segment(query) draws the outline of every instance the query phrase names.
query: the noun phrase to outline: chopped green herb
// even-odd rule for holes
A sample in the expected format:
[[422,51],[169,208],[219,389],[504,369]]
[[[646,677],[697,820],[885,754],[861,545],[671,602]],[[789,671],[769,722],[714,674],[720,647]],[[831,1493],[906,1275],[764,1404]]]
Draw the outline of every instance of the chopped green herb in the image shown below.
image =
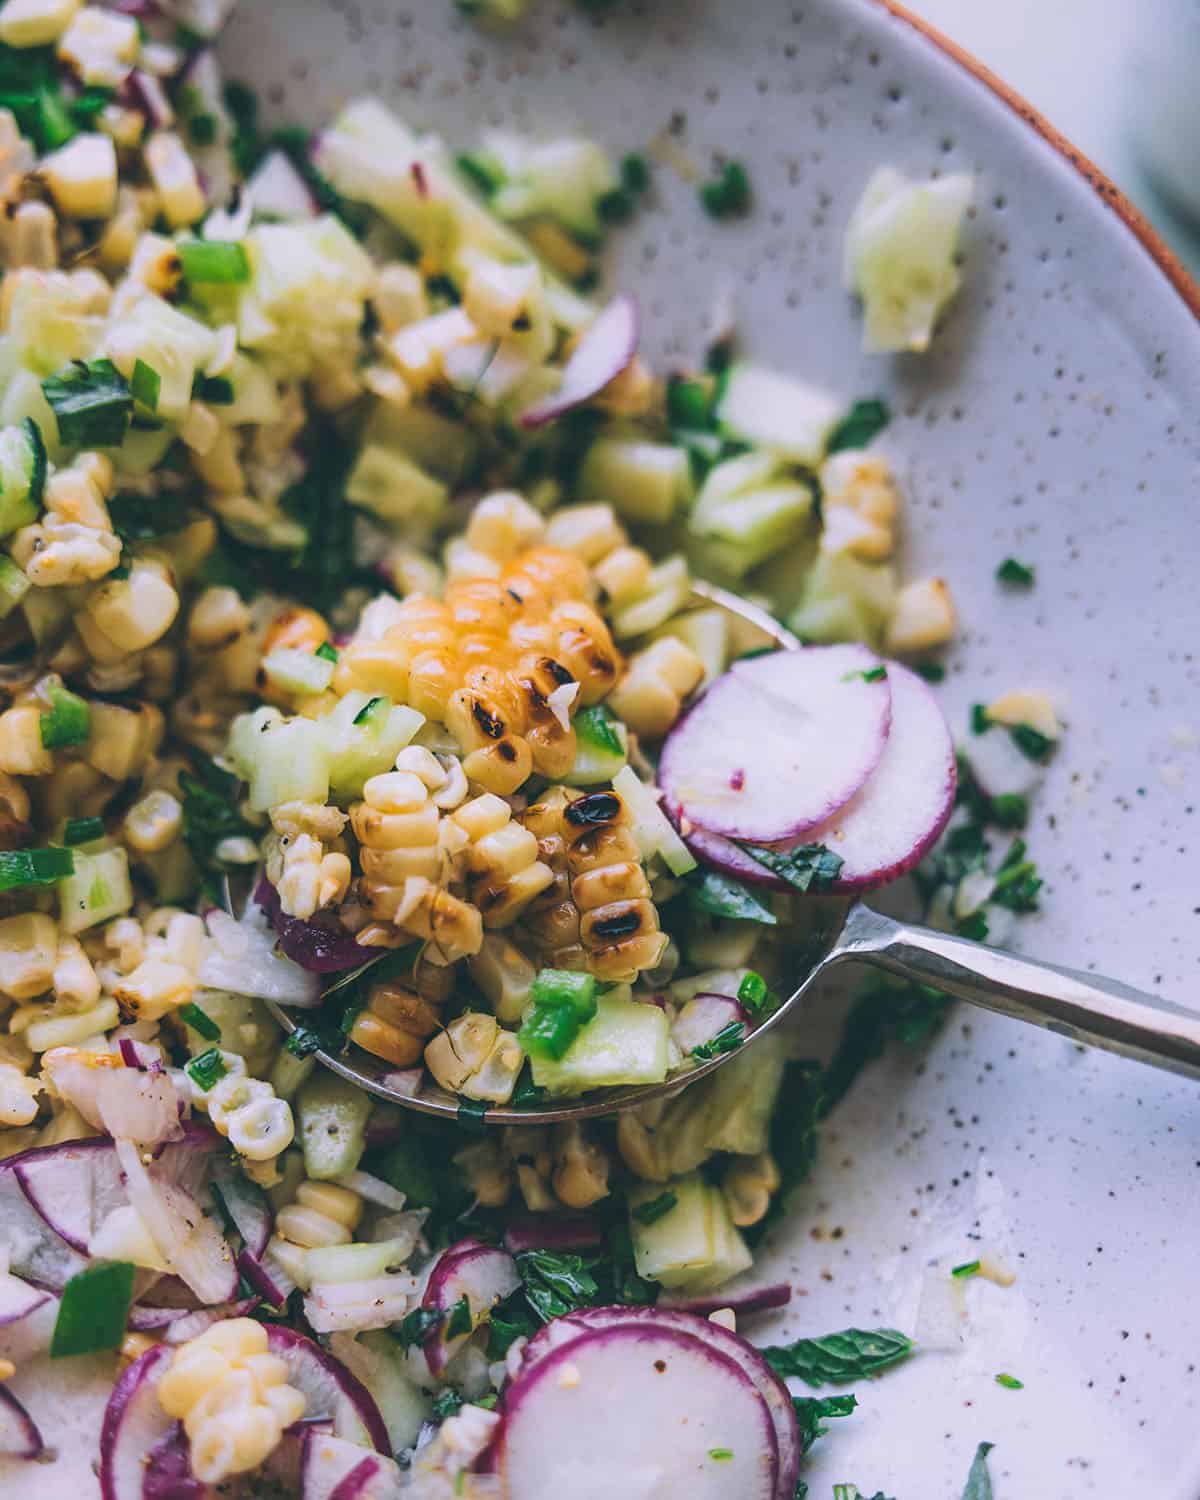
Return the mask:
[[748,844],[742,846],[754,860],[785,880],[802,892],[827,890],[839,876],[844,860],[821,844],[808,844],[784,851]]
[[980,735],[988,731],[992,726],[992,722],[989,717],[985,706],[976,702],[971,707],[971,730],[973,734]]
[[632,1209],[632,1216],[639,1222],[645,1225],[651,1225],[668,1213],[676,1206],[678,1199],[674,1192],[667,1190]]
[[330,642],[324,641],[316,650],[315,655],[320,658],[337,664],[339,658],[339,654],[336,648]]
[[874,667],[845,674],[841,680],[845,682],[860,680],[869,683],[887,680],[887,666],[882,663]]
[[994,1500],[994,1494],[987,1463],[987,1456],[995,1445],[989,1442],[983,1442],[978,1445],[968,1476],[961,1500]]
[[39,727],[42,746],[48,750],[86,744],[91,731],[91,712],[88,703],[52,678],[46,689],[50,702],[50,708],[39,715]]
[[409,1348],[424,1342],[428,1335],[441,1321],[441,1313],[434,1308],[418,1307],[408,1313],[401,1321],[394,1335],[403,1348]]
[[1013,1390],[1020,1390],[1024,1389],[1024,1383],[1016,1377],[1007,1373],[997,1373],[994,1378],[996,1383],[1006,1389]]
[[289,1035],[284,1044],[285,1050],[295,1057],[302,1059],[322,1048],[322,1040],[318,1033],[310,1028],[298,1025],[295,1030]]
[[463,1295],[448,1311],[443,1329],[443,1339],[447,1342],[454,1338],[467,1335],[472,1331],[473,1323],[471,1311],[467,1297]]
[[472,1133],[483,1133],[486,1128],[487,1101],[460,1097],[456,1113],[457,1124],[463,1129]]
[[526,1052],[558,1060],[563,1057],[578,1035],[581,1028],[595,1016],[597,1009],[597,985],[592,975],[544,968],[536,976],[531,992],[529,1009],[518,1036]]
[[215,851],[224,839],[236,837],[249,837],[257,840],[259,831],[245,821],[239,811],[237,799],[238,782],[236,777],[220,768],[211,759],[195,756],[194,773],[180,772],[178,780],[183,813],[184,839],[200,870],[210,873],[223,869]]
[[597,215],[603,223],[614,225],[625,224],[632,219],[635,208],[634,197],[623,187],[605,192],[598,197],[595,204]]
[[505,172],[494,159],[483,153],[461,153],[455,157],[455,163],[459,170],[483,196],[489,198],[505,182]]
[[456,1415],[462,1408],[465,1403],[463,1396],[459,1392],[448,1388],[439,1392],[433,1401],[433,1413],[440,1420]]
[[729,1448],[713,1448],[707,1451],[709,1458],[716,1462],[728,1461],[734,1458],[734,1450]]
[[109,503],[109,510],[115,532],[124,541],[137,541],[150,540],[184,529],[192,516],[188,499],[180,494],[165,492],[156,496],[150,496],[131,491],[118,493]]
[[531,1316],[524,1304],[524,1293],[520,1292],[508,1299],[492,1312],[488,1325],[487,1355],[491,1361],[503,1359],[517,1338],[529,1338],[536,1332],[538,1324]]
[[216,1042],[221,1039],[221,1028],[199,1005],[190,1002],[179,1008],[178,1017],[207,1041]]
[[41,382],[43,393],[56,418],[60,441],[67,448],[94,448],[119,446],[124,439],[132,415],[133,397],[127,382],[109,359],[100,359],[89,362],[76,361]]
[[908,1357],[914,1346],[913,1340],[898,1331],[889,1329],[863,1330],[852,1328],[818,1338],[801,1339],[790,1345],[764,1348],[761,1352],[773,1369],[782,1376],[798,1378],[811,1386],[838,1383],[875,1374]]
[[666,391],[667,418],[671,427],[696,432],[706,431],[712,423],[713,393],[712,382],[675,376],[668,380]]
[[31,417],[25,417],[20,425],[29,445],[31,460],[31,468],[29,477],[28,500],[32,505],[40,507],[43,499],[48,467],[47,453],[41,429],[36,421]]
[[706,1061],[718,1056],[737,1050],[743,1043],[745,1034],[745,1025],[740,1022],[731,1022],[726,1025],[710,1040],[692,1049],[691,1056],[700,1061]]
[[975,1276],[980,1270],[981,1262],[977,1259],[966,1263],[959,1264],[951,1269],[951,1277],[963,1279]]
[[751,190],[750,181],[745,165],[738,161],[728,161],[715,178],[702,185],[699,191],[701,204],[710,217],[721,220],[739,216],[748,211],[751,203]]
[[990,809],[993,821],[1002,828],[1023,828],[1027,825],[1029,813],[1028,799],[1021,794],[1009,793],[996,795],[990,799]]
[[1014,743],[1027,758],[1036,761],[1044,759],[1055,746],[1055,741],[1029,725],[1021,724],[1010,729],[1010,735]]
[[116,1261],[93,1263],[69,1279],[63,1289],[50,1347],[50,1358],[61,1358],[119,1348],[125,1336],[127,1320],[133,1292],[134,1265]]
[[62,841],[69,847],[91,842],[104,836],[104,823],[101,817],[87,817],[83,818],[70,818],[66,822]]
[[1036,579],[1035,569],[1030,565],[1024,564],[1012,557],[1008,557],[998,567],[995,575],[998,581],[1011,586],[1028,589],[1033,587]]
[[1044,882],[1038,877],[1035,863],[1021,858],[1025,850],[1024,840],[1016,839],[1004,861],[997,872],[992,894],[990,898],[994,903],[1019,913],[1028,913],[1038,909],[1038,895]]
[[913,664],[913,670],[926,681],[934,684],[941,683],[946,678],[946,667],[940,662],[920,662]]
[[356,713],[352,721],[355,726],[367,723],[371,718],[378,706],[386,701],[382,696],[376,696],[369,699],[367,703]]
[[241,284],[249,281],[251,273],[250,263],[244,245],[239,241],[204,240],[185,236],[178,241],[176,247],[185,279],[191,282],[215,284]]
[[223,376],[209,376],[198,372],[193,379],[191,396],[210,405],[232,405],[235,400],[235,390],[231,380]]
[[892,418],[887,404],[876,397],[855,402],[851,409],[834,430],[826,444],[826,451],[830,454],[845,450],[858,450],[866,447],[879,432],[886,428]]
[[496,1392],[489,1392],[474,1401],[473,1404],[486,1410],[494,1410],[498,1403],[498,1396]]
[[520,1253],[516,1258],[518,1271],[521,1276],[526,1300],[533,1314],[543,1323],[592,1303],[599,1289],[589,1265],[579,1255],[541,1250]]
[[152,413],[157,411],[161,387],[161,378],[158,372],[138,357],[135,361],[130,382],[130,391],[135,402]]
[[989,926],[985,912],[978,910],[959,920],[955,924],[955,931],[957,935],[977,942],[986,942],[989,934]]
[[770,990],[763,976],[755,971],[749,971],[740,982],[737,997],[740,1002],[753,1012],[761,1011],[770,998]]
[[0,892],[35,886],[51,885],[74,873],[75,859],[70,849],[51,847],[0,852]]
[[757,922],[762,925],[777,926],[777,918],[753,893],[750,888],[734,878],[706,870],[697,881],[687,883],[688,901],[694,909],[729,920]]
[[215,1048],[210,1048],[191,1059],[185,1066],[185,1070],[196,1086],[203,1092],[208,1092],[226,1075],[228,1070],[220,1052]]
[[523,1067],[511,1097],[511,1104],[517,1108],[534,1108],[544,1100],[546,1093],[545,1089],[534,1083],[528,1061]]
[[217,137],[218,122],[216,116],[206,111],[191,116],[187,123],[188,134],[192,144],[197,147],[206,147],[214,144]]
[[822,1424],[825,1419],[850,1415],[857,1408],[857,1399],[853,1393],[823,1398],[805,1397],[793,1397],[792,1400],[798,1423],[801,1451],[807,1453],[819,1437],[827,1430]]
[[630,193],[639,194],[648,190],[651,179],[650,166],[645,156],[640,153],[630,152],[623,157],[620,164],[620,175],[623,186]]

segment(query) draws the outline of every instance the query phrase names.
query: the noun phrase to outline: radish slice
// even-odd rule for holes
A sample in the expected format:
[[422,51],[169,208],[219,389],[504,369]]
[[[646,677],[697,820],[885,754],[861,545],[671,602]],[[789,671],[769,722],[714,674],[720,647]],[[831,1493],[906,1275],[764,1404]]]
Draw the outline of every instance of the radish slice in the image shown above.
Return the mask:
[[694,1335],[645,1319],[600,1329],[588,1329],[531,1366],[524,1366],[505,1394],[496,1463],[507,1493],[525,1500],[554,1500],[621,1495],[673,1500],[779,1500],[778,1441],[768,1408],[754,1383],[731,1357]]
[[259,1305],[260,1299],[255,1296],[222,1305],[183,1313],[180,1317],[170,1320],[164,1335],[164,1342],[169,1345],[180,1345],[201,1334],[215,1323],[223,1320],[247,1316]]
[[260,1257],[253,1256],[248,1250],[242,1250],[237,1259],[238,1270],[248,1283],[270,1305],[277,1308],[282,1307],[296,1284],[269,1251]]
[[663,1293],[655,1304],[656,1310],[675,1310],[705,1317],[721,1309],[731,1309],[740,1317],[782,1308],[790,1302],[793,1288],[787,1283],[752,1286],[741,1285],[738,1278],[707,1294]]
[[285,153],[276,148],[267,153],[246,184],[246,190],[257,216],[285,221],[312,219],[317,216],[318,207],[307,184]]
[[299,1500],[390,1500],[401,1491],[401,1470],[391,1459],[365,1450],[361,1446],[325,1433],[310,1430],[304,1438]]
[[651,1308],[607,1307],[578,1310],[539,1330],[523,1352],[523,1368],[542,1359],[572,1336],[570,1326],[595,1331],[634,1325],[657,1326],[702,1340],[737,1365],[755,1386],[770,1415],[779,1455],[779,1500],[793,1500],[802,1451],[798,1426],[789,1390],[752,1345],[738,1335],[695,1314],[656,1306]]
[[195,1309],[135,1303],[130,1307],[126,1326],[132,1331],[146,1332],[169,1328],[183,1320],[195,1315]]
[[94,1230],[113,1209],[127,1202],[114,1146],[110,1140],[92,1139],[30,1150],[13,1159],[13,1171],[28,1200],[51,1229],[75,1249],[86,1255]]
[[23,1278],[51,1291],[61,1291],[70,1278],[86,1267],[87,1259],[57,1234],[35,1209],[21,1188],[15,1167],[33,1153],[23,1153],[0,1163],[0,1245],[7,1249],[10,1269]]
[[888,663],[893,705],[892,727],[881,763],[860,793],[827,823],[808,836],[842,858],[843,865],[833,889],[844,891],[864,890],[890,882],[913,868],[939,837],[953,809],[957,775],[954,745],[942,711],[928,685],[914,673],[897,663]]
[[248,1178],[228,1157],[219,1156],[214,1160],[212,1173],[215,1187],[230,1219],[241,1236],[247,1251],[256,1259],[261,1259],[265,1252],[273,1229],[273,1214],[267,1194]]
[[0,1386],[0,1456],[28,1460],[37,1459],[43,1452],[44,1444],[39,1430],[21,1403],[4,1386]]
[[619,296],[609,303],[585,330],[563,369],[560,387],[554,394],[526,409],[517,420],[527,430],[535,429],[594,397],[630,364],[636,352],[639,333],[639,320],[636,300],[628,294]]
[[737,1000],[721,994],[700,993],[688,1000],[672,1023],[671,1036],[685,1056],[690,1055],[695,1048],[709,1042],[729,1024],[749,1022],[749,1013]]
[[602,1243],[603,1236],[599,1223],[589,1215],[557,1213],[522,1214],[511,1217],[506,1228],[504,1239],[505,1248],[513,1255],[536,1249],[571,1251],[594,1249]]
[[141,1500],[204,1500],[207,1490],[206,1484],[192,1476],[190,1458],[190,1443],[182,1424],[177,1421],[146,1457],[144,1477],[141,1492]]
[[0,1278],[0,1327],[21,1321],[50,1300],[50,1293],[30,1285],[11,1273],[1,1273]]
[[[702,863],[749,885],[756,885],[765,889],[784,891],[790,889],[787,882],[752,859],[739,845],[721,836],[693,826],[689,830],[685,839],[688,848]],[[680,818],[676,810],[668,809],[677,826]]]
[[141,1500],[147,1455],[156,1450],[167,1438],[174,1424],[157,1400],[157,1387],[173,1356],[173,1350],[164,1344],[151,1349],[130,1364],[118,1378],[107,1404],[101,1428],[99,1476],[102,1500]]
[[374,1399],[365,1387],[343,1364],[310,1340],[282,1325],[272,1324],[267,1327],[270,1352],[282,1358],[288,1366],[288,1382],[305,1394],[307,1419],[331,1418],[336,1436],[390,1456],[391,1451],[386,1428]]
[[[467,1239],[449,1247],[442,1255],[429,1278],[422,1301],[424,1307],[448,1314],[465,1296],[470,1310],[473,1329],[493,1306],[516,1290],[521,1283],[514,1260],[504,1251]],[[423,1349],[432,1374],[439,1375],[470,1334],[457,1335],[448,1341],[443,1335],[443,1326],[433,1328],[424,1343]]]
[[659,766],[659,782],[670,805],[678,809],[685,837],[691,825],[735,839],[763,844],[799,837],[831,817],[860,790],[881,759],[891,720],[891,684],[886,677],[868,681],[863,677],[881,664],[864,646],[840,645],[789,650],[740,661],[719,677],[665,739]]

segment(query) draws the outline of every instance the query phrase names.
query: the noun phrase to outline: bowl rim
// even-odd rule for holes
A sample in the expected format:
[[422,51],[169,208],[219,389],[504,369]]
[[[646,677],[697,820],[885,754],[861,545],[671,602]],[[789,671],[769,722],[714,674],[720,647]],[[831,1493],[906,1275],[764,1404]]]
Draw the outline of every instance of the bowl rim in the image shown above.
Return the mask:
[[908,26],[962,70],[988,89],[1070,165],[1078,173],[1141,244],[1196,320],[1200,322],[1200,286],[1148,218],[1113,181],[1025,98],[976,57],[898,0],[872,0],[873,6]]

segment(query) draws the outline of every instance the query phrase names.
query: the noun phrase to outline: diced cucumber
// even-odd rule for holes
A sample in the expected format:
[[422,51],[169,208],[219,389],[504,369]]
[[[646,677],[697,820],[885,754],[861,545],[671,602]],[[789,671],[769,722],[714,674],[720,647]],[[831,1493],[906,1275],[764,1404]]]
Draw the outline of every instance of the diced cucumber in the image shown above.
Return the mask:
[[627,747],[628,737],[626,727],[601,703],[582,710],[574,719],[577,742],[576,758],[570,772],[564,779],[567,785],[589,786],[611,782],[613,777],[627,764]]
[[606,150],[587,139],[567,138],[536,144],[495,131],[484,138],[484,145],[489,157],[497,163],[505,179],[491,194],[490,205],[500,218],[512,221],[548,215],[573,234],[588,241],[602,234],[604,225],[597,212],[597,200],[618,186],[618,174]]
[[467,425],[418,402],[400,409],[382,401],[368,423],[366,434],[366,444],[378,444],[389,449],[401,449],[425,471],[453,488],[458,486],[475,464],[478,452],[478,439]]
[[[262,1000],[221,990],[204,989],[196,991],[195,1002],[220,1029],[220,1049],[242,1056],[252,1077],[261,1077],[270,1068],[279,1044],[279,1029],[267,1012]],[[194,1056],[215,1044],[189,1027],[185,1034],[186,1044]]]
[[420,713],[408,706],[393,706],[389,699],[354,691],[343,696],[333,710],[319,721],[329,753],[329,789],[335,800],[344,801],[360,797],[365,780],[391,769],[398,752],[410,743],[425,721]]
[[824,390],[760,366],[739,361],[729,369],[717,407],[718,420],[728,435],[766,448],[804,465],[815,466],[823,456],[827,440],[842,415],[843,403]]
[[689,965],[726,969],[741,967],[748,963],[761,934],[760,928],[754,922],[740,921],[723,921],[712,918],[701,918],[698,913],[689,923],[682,944]]
[[633,818],[633,834],[645,859],[658,854],[673,874],[683,875],[696,868],[696,861],[661,808],[653,790],[641,781],[631,767],[626,766],[612,778],[612,786],[628,807]]
[[716,546],[725,560],[725,570],[738,577],[743,576],[757,565],[798,540],[809,526],[813,508],[813,493],[807,485],[800,483],[777,483],[756,490],[748,491],[707,506],[703,512],[694,512],[689,521],[689,530]]
[[356,1337],[349,1334],[334,1334],[330,1341],[331,1351],[370,1391],[378,1406],[394,1450],[398,1453],[414,1445],[422,1426],[432,1415],[431,1399],[409,1374],[403,1350],[395,1338],[383,1330],[363,1332]]
[[311,1283],[345,1283],[382,1276],[391,1268],[407,1259],[412,1247],[410,1241],[391,1239],[366,1243],[336,1245],[309,1249],[307,1268]]
[[[630,1190],[628,1198],[630,1210],[629,1225],[637,1273],[645,1279],[655,1281],[669,1289],[683,1287],[713,1267],[717,1247],[714,1220],[714,1204],[717,1194],[697,1172],[665,1183],[639,1183]],[[639,1219],[638,1210],[665,1192],[672,1193],[676,1202],[667,1210],[648,1224]]]
[[272,807],[288,801],[326,801],[330,791],[331,757],[325,726],[314,720],[294,718],[269,722],[262,728],[244,757],[239,754],[239,764],[247,768],[249,779],[249,805],[253,811],[266,812]]
[[736,496],[768,485],[779,477],[784,466],[779,454],[757,450],[741,454],[714,466],[707,475],[697,496],[690,516],[703,529],[704,516],[723,502]]
[[0,619],[4,618],[18,606],[31,587],[30,581],[23,571],[6,555],[0,554]]
[[58,438],[57,420],[44,394],[39,378],[28,369],[18,368],[8,377],[6,385],[0,381],[4,393],[0,401],[0,424],[7,426],[18,426],[27,418],[32,418],[37,425],[51,462],[58,462],[62,451]]
[[897,589],[894,569],[889,565],[868,564],[843,554],[819,553],[809,573],[801,602],[789,618],[789,627],[804,640],[823,644],[844,641],[861,641],[876,647],[881,643],[884,631],[894,608]]
[[784,1044],[777,1031],[761,1037],[752,1050],[731,1058],[705,1082],[711,1088],[709,1118],[706,1144],[713,1149],[743,1155],[756,1155],[767,1149],[770,1123],[783,1078],[786,1062]]
[[405,454],[372,444],[362,450],[346,484],[345,497],[352,504],[369,511],[385,520],[428,529],[441,519],[447,507],[449,494],[446,485],[426,472]]
[[712,1201],[713,1252],[709,1265],[686,1279],[685,1288],[688,1292],[698,1293],[717,1288],[752,1266],[753,1256],[731,1219],[723,1195],[714,1187],[708,1187]]
[[669,1027],[666,1012],[656,1006],[632,1001],[628,987],[622,986],[598,998],[596,1016],[586,1024],[560,1060],[535,1055],[530,1058],[534,1083],[555,1095],[578,1094],[592,1089],[621,1085],[646,1084],[662,1081],[667,1074]]
[[271,726],[282,723],[284,717],[281,710],[272,706],[263,705],[252,712],[238,715],[233,719],[226,745],[226,756],[243,780],[249,780],[257,753],[258,740]]
[[324,1069],[319,1069],[299,1090],[296,1100],[298,1131],[308,1177],[319,1180],[328,1180],[357,1169],[365,1148],[365,1128],[371,1105],[370,1096],[363,1090]]
[[653,639],[668,637],[679,639],[692,650],[704,665],[704,677],[700,686],[705,686],[726,670],[729,653],[729,619],[724,610],[717,608],[703,608],[676,615],[653,632]]
[[292,648],[279,648],[271,653],[263,660],[262,669],[269,683],[275,688],[289,693],[308,694],[324,692],[329,686],[335,670],[335,662],[308,652]]
[[664,525],[690,499],[692,488],[690,458],[685,448],[637,439],[607,437],[597,439],[587,451],[580,469],[577,498],[581,501],[602,501],[610,503],[623,516],[636,522]]
[[0,432],[0,536],[4,536],[21,527],[33,523],[40,511],[47,470],[47,455],[40,428],[31,417],[25,417],[18,426],[7,427]]
[[316,1061],[313,1056],[297,1057],[284,1046],[280,1049],[272,1067],[270,1075],[270,1082],[277,1096],[290,1101],[316,1068]]
[[111,848],[88,854],[75,850],[73,873],[58,884],[61,926],[67,933],[74,934],[103,923],[133,907],[133,894],[130,881],[127,852],[122,848]]
[[686,604],[691,594],[691,577],[686,561],[682,556],[674,556],[663,560],[652,569],[640,596],[619,610],[612,619],[613,630],[618,639],[627,640],[647,633],[664,624]]

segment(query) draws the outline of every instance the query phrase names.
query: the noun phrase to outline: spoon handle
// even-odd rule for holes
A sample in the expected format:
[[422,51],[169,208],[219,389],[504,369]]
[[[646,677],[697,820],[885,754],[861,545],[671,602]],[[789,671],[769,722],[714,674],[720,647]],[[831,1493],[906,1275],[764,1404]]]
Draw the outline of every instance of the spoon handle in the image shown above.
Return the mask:
[[1065,1037],[1200,1080],[1200,1014],[1111,979],[1026,958],[924,926],[893,920],[857,902],[851,909],[831,959],[857,959],[923,985],[931,986],[1006,1016],[1032,1023]]

